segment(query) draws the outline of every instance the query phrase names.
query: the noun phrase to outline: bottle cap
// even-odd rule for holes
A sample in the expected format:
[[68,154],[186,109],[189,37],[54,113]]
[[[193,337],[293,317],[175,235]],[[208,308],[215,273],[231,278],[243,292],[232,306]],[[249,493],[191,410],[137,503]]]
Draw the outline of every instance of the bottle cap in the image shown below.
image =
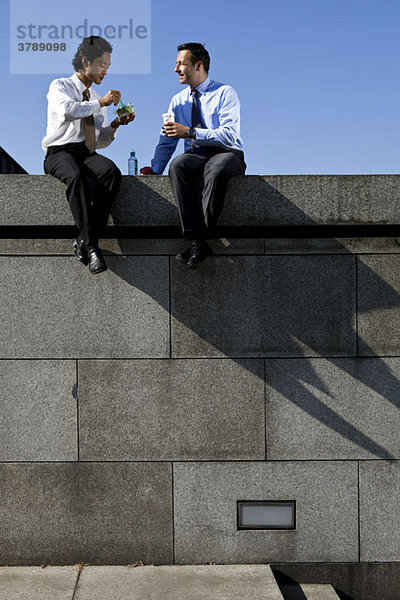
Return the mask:
[[131,158],[132,157],[135,157],[135,151],[132,150],[130,153]]

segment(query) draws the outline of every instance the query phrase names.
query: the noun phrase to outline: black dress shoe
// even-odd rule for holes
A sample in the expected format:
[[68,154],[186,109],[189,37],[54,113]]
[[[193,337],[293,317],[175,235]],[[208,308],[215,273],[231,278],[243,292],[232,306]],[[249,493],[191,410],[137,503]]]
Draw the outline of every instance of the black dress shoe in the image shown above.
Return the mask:
[[192,253],[192,247],[188,248],[182,252],[176,255],[176,260],[186,265],[187,265],[187,262],[190,257]]
[[87,251],[89,262],[89,269],[91,273],[95,274],[103,272],[108,268],[100,250],[98,247],[92,247]]
[[195,240],[192,244],[191,254],[186,263],[188,268],[193,269],[199,264],[209,257],[213,254],[213,250],[205,241],[199,241]]
[[74,253],[77,259],[85,265],[85,266],[89,264],[89,261],[87,251],[85,246],[82,240],[78,240],[78,238],[76,238],[73,243],[74,251]]

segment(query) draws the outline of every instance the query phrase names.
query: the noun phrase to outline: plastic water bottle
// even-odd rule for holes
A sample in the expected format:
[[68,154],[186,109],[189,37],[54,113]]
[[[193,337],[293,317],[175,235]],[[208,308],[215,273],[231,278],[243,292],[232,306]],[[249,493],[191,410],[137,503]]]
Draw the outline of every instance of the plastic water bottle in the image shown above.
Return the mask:
[[138,175],[138,160],[136,156],[135,155],[135,151],[132,150],[128,159],[128,175]]

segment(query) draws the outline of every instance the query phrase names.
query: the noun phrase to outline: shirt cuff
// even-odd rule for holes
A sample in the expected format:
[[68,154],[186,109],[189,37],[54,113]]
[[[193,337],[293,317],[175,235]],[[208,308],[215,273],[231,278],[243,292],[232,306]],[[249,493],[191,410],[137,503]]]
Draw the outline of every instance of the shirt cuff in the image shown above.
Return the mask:
[[93,114],[100,112],[101,108],[99,100],[92,100],[94,101],[90,101],[90,103],[93,108]]
[[158,165],[151,163],[151,167],[152,167],[154,173],[158,175],[160,175],[162,174],[164,169],[159,165]]
[[195,128],[196,134],[195,142],[201,142],[206,141],[209,139],[208,136],[210,131],[209,129]]

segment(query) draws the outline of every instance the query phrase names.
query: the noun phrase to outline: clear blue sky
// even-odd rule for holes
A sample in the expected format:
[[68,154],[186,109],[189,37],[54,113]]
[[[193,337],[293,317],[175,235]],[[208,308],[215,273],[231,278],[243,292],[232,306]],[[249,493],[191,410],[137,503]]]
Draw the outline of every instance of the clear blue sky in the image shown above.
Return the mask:
[[[114,160],[125,174],[129,150],[135,149],[141,166],[149,164],[160,128],[160,115],[167,110],[170,97],[181,89],[174,71],[177,44],[196,40],[205,44],[211,55],[211,77],[236,87],[242,104],[242,129],[249,174],[346,173],[397,173],[400,160],[400,0],[217,0],[198,1],[198,18],[194,12],[195,3],[181,0],[152,0],[152,50],[151,75],[112,75],[112,69],[97,91],[105,93],[109,88],[121,89],[123,99],[135,103],[137,116],[134,124],[120,129],[117,140],[102,152]],[[9,58],[9,0],[0,0],[1,13],[0,58],[2,100],[0,144],[30,173],[42,173],[43,155],[40,145],[46,126],[46,95],[49,83],[56,75],[10,75]],[[116,15],[129,8],[130,0],[114,3]],[[40,0],[31,3],[36,17],[40,17],[45,5]],[[97,1],[98,12],[109,9],[111,2]],[[58,76],[70,76],[68,71]]]

